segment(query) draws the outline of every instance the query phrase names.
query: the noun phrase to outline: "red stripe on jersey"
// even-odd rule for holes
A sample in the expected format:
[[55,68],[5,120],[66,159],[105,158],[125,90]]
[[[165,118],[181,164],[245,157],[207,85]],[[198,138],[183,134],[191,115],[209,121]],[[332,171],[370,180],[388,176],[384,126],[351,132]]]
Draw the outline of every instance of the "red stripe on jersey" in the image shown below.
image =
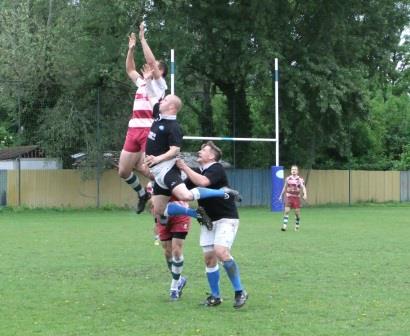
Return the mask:
[[152,119],[153,117],[153,111],[151,110],[135,110],[134,112],[133,110],[132,118],[148,118]]
[[296,197],[300,197],[300,195],[301,189],[304,183],[303,178],[301,178],[298,176],[293,177],[292,175],[291,175],[286,178],[287,185],[286,192],[286,196],[289,197],[291,196]]
[[147,93],[140,93],[136,92],[135,96],[135,100],[143,100],[148,101],[149,99],[147,95],[145,94]]

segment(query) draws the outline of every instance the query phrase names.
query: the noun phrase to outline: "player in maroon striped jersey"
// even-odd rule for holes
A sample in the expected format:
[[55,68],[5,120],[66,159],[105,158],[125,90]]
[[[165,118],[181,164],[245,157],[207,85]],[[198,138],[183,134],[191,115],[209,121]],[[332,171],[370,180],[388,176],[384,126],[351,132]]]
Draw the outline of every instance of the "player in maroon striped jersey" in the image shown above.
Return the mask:
[[282,191],[278,200],[282,200],[283,195],[286,194],[285,203],[285,208],[283,220],[283,224],[281,230],[286,232],[288,223],[290,209],[294,209],[295,213],[295,231],[298,231],[300,227],[300,217],[301,199],[302,196],[305,201],[307,198],[307,191],[304,182],[303,178],[298,175],[298,168],[296,165],[292,165],[291,170],[291,174],[285,179],[285,183]]

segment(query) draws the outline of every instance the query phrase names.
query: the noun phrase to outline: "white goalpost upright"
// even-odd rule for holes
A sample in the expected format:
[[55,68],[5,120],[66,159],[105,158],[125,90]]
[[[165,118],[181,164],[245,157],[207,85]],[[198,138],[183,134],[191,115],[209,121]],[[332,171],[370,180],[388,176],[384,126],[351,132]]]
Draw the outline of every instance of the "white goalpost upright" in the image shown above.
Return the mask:
[[174,53],[174,49],[171,49],[171,94],[174,94],[174,84],[175,70]]
[[278,62],[278,58],[275,58],[275,133],[276,151],[275,149],[276,155],[275,162],[276,166],[279,166],[279,104],[278,100],[279,92],[279,79]]
[[[283,187],[284,179],[284,174],[283,167],[279,165],[279,79],[278,58],[275,58],[274,67],[274,89],[275,95],[274,99],[275,123],[275,138],[251,138],[229,137],[189,136],[184,136],[183,140],[204,140],[227,141],[268,142],[275,142],[275,166],[271,167],[272,192],[271,197],[271,211],[283,211],[283,204],[279,200],[279,196]],[[171,49],[171,94],[174,94],[175,90],[174,82],[175,78],[175,60],[174,49]]]
[[279,212],[283,211],[283,203],[279,199],[284,183],[284,172],[283,167],[279,165],[279,79],[278,58],[275,58],[274,70],[275,90],[275,146],[275,166],[271,166],[272,193],[271,191],[271,211],[275,212]]

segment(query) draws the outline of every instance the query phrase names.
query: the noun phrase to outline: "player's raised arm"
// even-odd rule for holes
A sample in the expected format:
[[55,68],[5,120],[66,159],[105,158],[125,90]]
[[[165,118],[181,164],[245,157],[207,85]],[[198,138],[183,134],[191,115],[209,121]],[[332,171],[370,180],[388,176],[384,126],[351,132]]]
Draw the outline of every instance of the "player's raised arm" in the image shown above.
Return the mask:
[[157,61],[154,55],[145,38],[145,31],[144,33],[145,26],[143,22],[140,25],[139,36],[144,55],[146,62],[153,70],[153,76],[155,79],[159,79],[161,77],[161,73],[159,69]]
[[128,50],[126,60],[126,71],[129,77],[134,84],[139,76],[140,78],[140,76],[136,70],[136,68],[134,58],[134,52],[136,44],[136,37],[135,33],[131,33],[129,37]]

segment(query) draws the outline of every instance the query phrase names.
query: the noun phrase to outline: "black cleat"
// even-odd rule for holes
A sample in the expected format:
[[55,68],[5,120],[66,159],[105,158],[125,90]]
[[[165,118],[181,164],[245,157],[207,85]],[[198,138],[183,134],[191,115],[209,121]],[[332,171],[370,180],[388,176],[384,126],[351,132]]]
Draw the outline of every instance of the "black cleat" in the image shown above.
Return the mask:
[[239,192],[239,191],[232,189],[228,187],[223,187],[222,189],[225,193],[226,198],[233,198],[235,202],[240,202],[242,201],[242,197]]
[[213,226],[211,218],[208,216],[204,208],[200,206],[196,209],[197,217],[197,219],[200,224],[206,226],[206,227],[210,232],[213,228]]
[[144,195],[139,197],[139,200],[136,211],[137,214],[141,214],[143,212],[148,201],[151,197],[150,193],[146,192]]
[[220,305],[222,302],[221,298],[217,297],[212,296],[214,295],[209,295],[211,296],[208,296],[203,304],[208,307],[212,307]]
[[235,301],[233,307],[236,309],[238,309],[242,307],[246,302],[248,298],[248,295],[246,291],[244,290],[239,294],[235,294],[234,301]]

